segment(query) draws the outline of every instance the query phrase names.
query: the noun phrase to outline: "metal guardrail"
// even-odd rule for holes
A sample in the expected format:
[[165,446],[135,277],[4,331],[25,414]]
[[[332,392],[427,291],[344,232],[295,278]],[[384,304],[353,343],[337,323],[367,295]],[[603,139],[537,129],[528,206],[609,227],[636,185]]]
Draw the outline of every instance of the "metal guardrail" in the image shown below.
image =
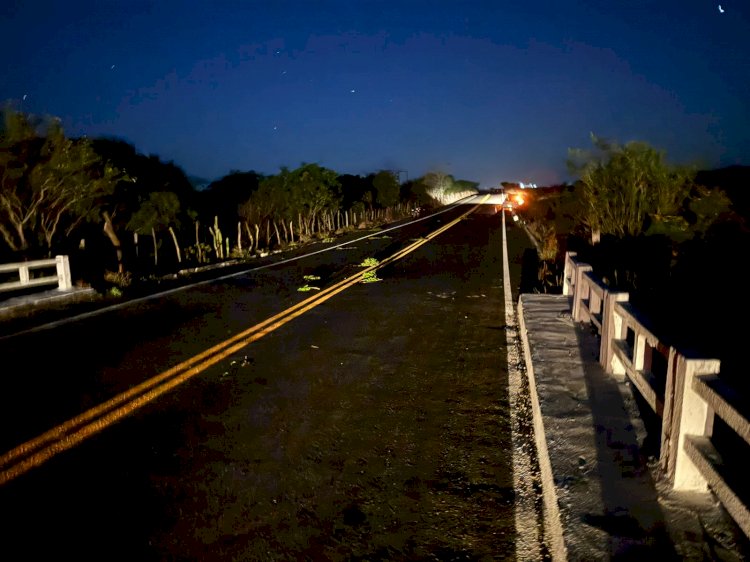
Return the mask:
[[72,288],[72,280],[70,270],[69,259],[67,255],[59,255],[55,258],[4,264],[0,264],[0,274],[11,273],[8,281],[0,282],[0,292],[16,291],[40,286],[57,285],[59,290],[68,290]]
[[576,260],[576,252],[566,252],[562,293],[572,297],[572,317],[574,321],[591,324],[600,336],[599,362],[607,373],[622,379],[627,377],[656,414],[661,418],[661,445],[659,459],[661,469],[674,489],[713,493],[747,536],[750,537],[750,511],[737,491],[737,483],[732,481],[729,465],[734,459],[722,458],[711,440],[716,415],[744,442],[750,444],[750,427],[748,403],[720,378],[720,360],[687,357],[674,347],[666,344],[649,329],[629,302],[629,293],[613,291],[593,273],[593,266]]

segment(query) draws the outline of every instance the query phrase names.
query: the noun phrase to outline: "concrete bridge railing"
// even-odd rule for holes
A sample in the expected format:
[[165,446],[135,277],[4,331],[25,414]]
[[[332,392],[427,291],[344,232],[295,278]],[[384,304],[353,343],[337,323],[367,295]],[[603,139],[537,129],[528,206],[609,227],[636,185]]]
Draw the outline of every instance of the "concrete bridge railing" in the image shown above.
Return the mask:
[[56,285],[59,290],[68,290],[72,288],[72,281],[68,255],[59,255],[54,258],[14,263],[0,264],[0,293],[14,291],[43,286]]
[[716,415],[746,443],[750,444],[750,426],[747,402],[721,379],[719,359],[687,357],[673,346],[667,345],[651,331],[635,309],[629,304],[629,293],[613,291],[594,273],[591,265],[577,261],[575,252],[568,252],[565,259],[563,294],[572,297],[572,317],[574,321],[588,324],[594,328],[600,337],[599,361],[605,371],[615,377],[629,379],[654,412],[661,418],[661,441],[659,460],[661,469],[674,489],[704,492],[712,491],[746,535],[750,537],[750,511],[738,493],[738,485],[732,474],[744,459],[723,458],[712,442],[714,420]]

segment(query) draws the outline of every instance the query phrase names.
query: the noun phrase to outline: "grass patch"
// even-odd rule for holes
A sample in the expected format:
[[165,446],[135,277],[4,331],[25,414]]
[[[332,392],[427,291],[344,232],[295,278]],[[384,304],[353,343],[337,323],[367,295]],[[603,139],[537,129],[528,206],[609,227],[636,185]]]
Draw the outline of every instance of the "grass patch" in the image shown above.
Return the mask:
[[[364,273],[361,282],[364,283],[370,283],[374,282],[381,281],[381,279],[377,277],[376,271],[369,271]],[[371,258],[366,258],[360,263],[360,267],[373,267],[378,266],[380,262],[375,258],[369,257]]]
[[313,286],[306,284],[297,289],[299,293],[300,292],[308,292],[314,290],[319,291],[320,289],[319,287]]
[[364,283],[371,283],[381,281],[381,279],[377,277],[377,275],[375,271],[369,271],[364,273],[361,282]]
[[303,278],[306,281],[313,281],[320,280],[320,276],[314,275],[304,275]]
[[360,263],[360,267],[371,267],[379,265],[380,261],[375,258],[366,258]]

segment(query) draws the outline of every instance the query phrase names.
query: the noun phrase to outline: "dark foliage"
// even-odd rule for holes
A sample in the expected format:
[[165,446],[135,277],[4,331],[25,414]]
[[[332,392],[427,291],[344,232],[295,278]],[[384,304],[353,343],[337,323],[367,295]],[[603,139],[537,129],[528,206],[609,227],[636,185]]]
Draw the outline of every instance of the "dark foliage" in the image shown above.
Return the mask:
[[525,213],[529,219],[552,221],[558,229],[559,250],[557,262],[560,268],[566,251],[575,251],[581,261],[591,264],[596,272],[612,289],[629,292],[629,300],[664,341],[679,348],[682,352],[698,356],[719,358],[722,363],[722,376],[738,387],[750,389],[750,383],[744,373],[744,359],[736,352],[746,345],[744,331],[736,327],[750,312],[750,295],[743,289],[747,282],[746,263],[746,249],[750,247],[750,167],[735,166],[728,168],[697,173],[695,183],[713,189],[723,189],[731,200],[732,212],[723,214],[705,230],[695,231],[691,237],[678,242],[664,235],[648,235],[620,238],[605,235],[600,243],[592,246],[589,240],[576,230],[570,209],[563,201],[566,193],[575,193],[572,187],[560,191],[559,199],[539,197]]
[[218,221],[220,225],[230,226],[237,222],[238,212],[240,205],[246,202],[257,190],[264,176],[254,171],[241,172],[236,170],[223,177],[209,184],[206,189],[198,192],[198,198],[200,202],[198,219],[204,224],[213,224],[214,217],[218,217]]

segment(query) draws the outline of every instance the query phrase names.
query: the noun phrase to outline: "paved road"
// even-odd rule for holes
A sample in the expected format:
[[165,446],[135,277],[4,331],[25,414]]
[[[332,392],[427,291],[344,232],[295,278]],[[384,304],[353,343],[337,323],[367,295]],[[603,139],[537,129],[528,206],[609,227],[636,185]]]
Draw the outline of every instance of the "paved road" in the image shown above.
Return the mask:
[[[5,560],[73,557],[77,560],[230,560],[515,559],[520,534],[515,507],[524,501],[514,489],[507,336],[505,328],[501,216],[486,206],[432,239],[424,239],[471,207],[462,206],[438,216],[300,260],[184,290],[50,329],[0,341],[5,389],[0,397],[0,450],[4,482],[0,487],[4,551],[20,553]],[[421,240],[420,247],[374,273],[376,281],[346,286],[346,279],[361,271],[365,257],[383,261]],[[508,225],[512,287],[518,287],[522,255],[529,243],[523,232]],[[342,291],[306,310],[292,308],[335,285]],[[82,414],[86,417],[39,440],[39,436]],[[319,288],[299,292],[304,284]]]

